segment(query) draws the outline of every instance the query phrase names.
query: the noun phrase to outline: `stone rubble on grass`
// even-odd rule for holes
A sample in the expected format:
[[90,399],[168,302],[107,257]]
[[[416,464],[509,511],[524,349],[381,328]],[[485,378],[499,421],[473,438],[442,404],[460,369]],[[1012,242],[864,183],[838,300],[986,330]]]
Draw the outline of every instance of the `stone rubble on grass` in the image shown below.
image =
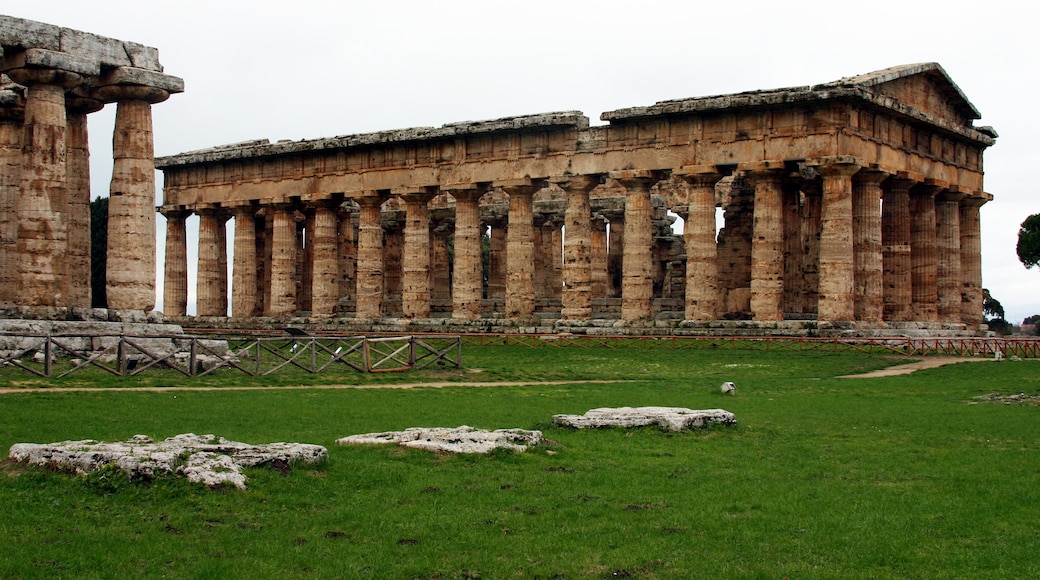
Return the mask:
[[720,388],[720,392],[724,394],[735,395],[736,387],[735,383],[727,381],[721,384]]
[[486,454],[497,448],[502,448],[522,452],[530,446],[540,444],[542,440],[542,432],[519,429],[500,429],[493,431],[482,430],[465,425],[455,428],[429,428],[417,427],[409,428],[404,431],[361,434],[344,437],[337,440],[338,444],[397,444],[401,446],[437,452],[458,453],[475,453]]
[[716,424],[723,425],[736,425],[736,420],[733,413],[720,409],[697,410],[675,407],[651,407],[641,407],[599,408],[590,410],[583,415],[554,415],[553,420],[555,424],[580,429],[586,428],[617,427],[627,428],[657,425],[664,429],[675,431],[705,427]]
[[326,447],[317,445],[281,442],[264,445],[253,445],[231,441],[212,435],[197,435],[189,433],[170,437],[159,443],[144,435],[137,435],[124,442],[101,442],[93,440],[70,441],[48,444],[19,443],[12,446],[8,457],[13,461],[82,473],[99,470],[107,465],[116,465],[132,478],[151,478],[158,474],[182,474],[192,481],[212,487],[229,484],[241,489],[245,488],[246,477],[239,471],[243,467],[269,466],[284,470],[296,462],[310,464],[326,461],[328,454]]

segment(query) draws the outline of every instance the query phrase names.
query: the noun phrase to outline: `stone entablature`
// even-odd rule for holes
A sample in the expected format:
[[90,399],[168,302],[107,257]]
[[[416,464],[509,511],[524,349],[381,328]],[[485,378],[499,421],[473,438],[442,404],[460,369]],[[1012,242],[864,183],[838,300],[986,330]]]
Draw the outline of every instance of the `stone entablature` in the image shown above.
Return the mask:
[[[253,141],[157,159],[165,177],[163,212],[170,216],[224,212],[218,226],[207,220],[206,248],[217,248],[226,216],[252,217],[256,235],[241,238],[243,256],[254,256],[234,268],[263,273],[249,288],[231,288],[234,296],[255,294],[242,316],[345,316],[371,320],[387,317],[426,318],[439,312],[464,321],[482,317],[529,318],[546,305],[565,321],[601,318],[604,301],[621,299],[609,308],[626,323],[664,316],[690,321],[747,318],[762,322],[803,319],[874,324],[924,322],[976,325],[982,320],[978,208],[992,197],[983,190],[982,153],[997,137],[992,128],[972,126],[978,113],[938,64],[900,66],[821,85],[673,101],[603,113],[607,125],[591,127],[583,115],[573,111],[298,142]],[[168,296],[167,313],[184,314],[184,265],[168,262]],[[480,235],[490,226],[491,263],[483,273],[478,260]],[[222,261],[215,254],[205,276],[220,295]],[[219,296],[198,311],[203,316],[226,315],[226,301]],[[685,218],[685,234],[672,236],[666,208]],[[681,298],[677,317],[661,302]],[[724,211],[725,228],[715,231],[716,208]],[[319,229],[317,217],[334,215],[337,221]],[[329,277],[337,279],[334,301],[327,294]],[[445,240],[454,237],[454,254],[444,249]],[[170,234],[179,241],[182,224]]]
[[0,280],[0,307],[28,307],[38,316],[60,318],[72,309],[88,309],[92,303],[90,278],[89,157],[86,116],[110,103],[117,103],[109,209],[107,307],[127,311],[151,311],[155,300],[155,193],[151,106],[184,89],[182,79],[164,74],[155,48],[43,23],[0,15]]

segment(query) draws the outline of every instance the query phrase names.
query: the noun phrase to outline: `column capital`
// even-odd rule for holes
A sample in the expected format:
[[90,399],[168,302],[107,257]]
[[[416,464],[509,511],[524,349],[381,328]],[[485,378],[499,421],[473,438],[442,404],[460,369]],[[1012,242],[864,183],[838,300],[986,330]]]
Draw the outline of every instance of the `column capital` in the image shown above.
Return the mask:
[[548,186],[548,180],[540,178],[522,178],[520,179],[498,180],[492,183],[493,187],[502,189],[508,194],[518,193],[522,195],[526,192],[532,194]]
[[946,189],[939,192],[937,196],[937,201],[958,203],[968,195],[963,192],[950,189]]
[[878,169],[870,168],[864,168],[854,174],[854,182],[858,184],[871,185],[879,186],[885,181],[890,178],[890,174]]
[[922,183],[917,183],[912,188],[912,194],[919,197],[926,197],[933,198],[947,187],[947,183],[932,179],[927,179]]
[[406,202],[411,201],[420,201],[427,202],[440,193],[438,185],[429,185],[427,186],[412,186],[393,188],[390,191],[391,194],[399,197]]
[[981,195],[969,195],[960,200],[960,204],[964,206],[978,208],[985,204],[993,199],[991,194],[982,193]]
[[194,213],[194,211],[184,206],[161,206],[156,209],[167,219],[175,219],[186,218]]
[[440,186],[441,191],[448,193],[457,200],[473,200],[477,199],[491,189],[491,183],[455,183]]
[[781,160],[761,160],[763,161],[745,162],[737,164],[737,171],[752,173],[771,173],[785,170],[786,166],[785,162]]
[[83,82],[86,77],[95,76],[100,73],[100,65],[99,61],[82,58],[66,53],[37,48],[30,48],[18,51],[5,51],[0,70],[15,82],[23,85],[44,84],[55,85],[70,88]]
[[550,178],[549,182],[553,183],[568,192],[575,191],[582,191],[587,192],[592,190],[603,182],[604,174],[587,174],[585,175],[571,175],[555,176]]
[[806,159],[806,165],[813,168],[820,174],[824,176],[851,176],[861,169],[860,160],[853,156],[842,156],[830,156]]
[[617,171],[612,171],[608,174],[610,178],[614,179],[627,189],[643,190],[647,190],[654,184],[664,178],[663,172],[655,170],[621,170]]
[[151,70],[129,67],[117,67],[106,72],[101,76],[97,90],[98,96],[107,101],[140,100],[155,104],[166,100],[171,94],[183,92],[184,84],[182,79]]

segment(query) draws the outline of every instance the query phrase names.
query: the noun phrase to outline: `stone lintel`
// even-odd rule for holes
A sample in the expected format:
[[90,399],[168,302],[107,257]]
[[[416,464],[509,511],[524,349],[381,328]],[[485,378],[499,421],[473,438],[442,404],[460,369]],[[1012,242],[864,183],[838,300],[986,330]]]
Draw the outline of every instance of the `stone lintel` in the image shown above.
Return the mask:
[[6,73],[20,69],[50,69],[74,73],[86,76],[97,76],[100,72],[100,66],[99,62],[56,51],[37,48],[31,48],[21,51],[5,51],[0,69]]
[[753,173],[764,172],[777,171],[786,169],[786,163],[782,160],[764,160],[762,161],[744,162],[737,164],[737,170],[740,171]]
[[491,183],[494,188],[514,188],[527,187],[541,189],[548,185],[548,180],[540,178],[522,178],[518,179],[513,179],[497,180]]
[[184,91],[184,82],[181,78],[150,70],[132,67],[119,67],[106,72],[102,77],[99,84],[102,88],[114,85],[124,86],[124,85],[149,87],[161,89],[169,93],[180,93]]
[[724,174],[717,165],[705,164],[703,165],[694,165],[682,166],[673,170],[672,174],[677,176],[694,175]]
[[438,185],[427,185],[425,186],[409,186],[393,188],[390,191],[391,195],[405,196],[424,195],[436,195],[438,192]]

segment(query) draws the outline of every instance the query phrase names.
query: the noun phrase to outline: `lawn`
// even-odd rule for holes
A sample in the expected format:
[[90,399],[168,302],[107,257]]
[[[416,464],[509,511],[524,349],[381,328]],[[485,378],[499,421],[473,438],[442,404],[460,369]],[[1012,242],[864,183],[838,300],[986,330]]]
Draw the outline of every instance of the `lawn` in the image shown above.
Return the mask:
[[[834,378],[905,362],[887,355],[852,352],[466,346],[461,369],[390,374],[301,377],[300,383],[577,381],[551,385],[390,389],[219,390],[221,386],[258,385],[258,379],[231,375],[206,380],[212,391],[184,390],[189,378],[97,377],[90,392],[53,392],[4,369],[0,381],[29,386],[24,393],[0,395],[0,452],[17,442],[49,442],[70,439],[124,439],[141,432],[159,439],[183,432],[210,433],[249,443],[297,441],[327,445],[331,459],[321,467],[298,467],[288,473],[249,469],[249,490],[209,490],[172,477],[134,483],[111,473],[85,477],[5,465],[0,475],[0,577],[453,578],[761,577],[766,578],[1019,578],[1040,576],[1040,451],[1036,446],[1040,407],[979,403],[973,397],[992,392],[1037,394],[1040,386],[1036,361],[962,364],[877,380]],[[443,456],[394,448],[337,446],[334,439],[355,433],[463,424],[486,428],[539,428],[551,442],[522,454]],[[738,427],[669,434],[655,429],[578,431],[552,427],[551,415],[626,404],[728,409],[737,415]],[[106,391],[103,387],[159,383],[170,387],[157,392]],[[735,397],[717,393],[723,380],[738,384]]]

